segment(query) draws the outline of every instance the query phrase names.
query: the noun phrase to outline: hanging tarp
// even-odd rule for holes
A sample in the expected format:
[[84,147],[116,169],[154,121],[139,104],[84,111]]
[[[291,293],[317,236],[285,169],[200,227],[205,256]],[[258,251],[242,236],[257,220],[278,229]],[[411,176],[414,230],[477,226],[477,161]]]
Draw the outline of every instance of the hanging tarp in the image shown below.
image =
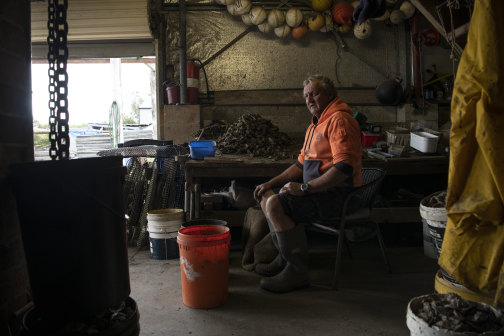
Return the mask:
[[468,40],[460,61],[454,86],[451,109],[450,160],[447,202],[446,206],[448,218],[439,264],[461,284],[474,291],[494,295],[494,306],[504,307],[504,133],[504,22],[501,17],[504,12],[504,0],[476,0],[468,34]]

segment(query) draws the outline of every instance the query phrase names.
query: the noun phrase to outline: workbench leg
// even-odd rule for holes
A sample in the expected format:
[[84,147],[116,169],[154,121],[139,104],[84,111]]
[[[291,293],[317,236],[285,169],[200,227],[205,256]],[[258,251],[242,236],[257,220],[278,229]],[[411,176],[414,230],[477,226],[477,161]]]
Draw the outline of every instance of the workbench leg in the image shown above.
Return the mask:
[[186,180],[184,190],[184,209],[185,213],[190,215],[191,213],[190,201],[191,191],[190,185]]
[[194,215],[196,219],[200,217],[200,209],[201,191],[200,185],[199,183],[195,183],[194,186]]

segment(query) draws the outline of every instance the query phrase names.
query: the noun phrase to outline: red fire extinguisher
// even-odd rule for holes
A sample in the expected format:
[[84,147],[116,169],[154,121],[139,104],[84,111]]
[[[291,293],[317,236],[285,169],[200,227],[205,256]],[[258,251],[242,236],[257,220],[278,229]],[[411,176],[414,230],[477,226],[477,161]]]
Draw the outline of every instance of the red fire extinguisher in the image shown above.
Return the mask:
[[187,96],[189,104],[198,104],[199,98],[199,67],[195,62],[189,61],[186,66],[187,76]]

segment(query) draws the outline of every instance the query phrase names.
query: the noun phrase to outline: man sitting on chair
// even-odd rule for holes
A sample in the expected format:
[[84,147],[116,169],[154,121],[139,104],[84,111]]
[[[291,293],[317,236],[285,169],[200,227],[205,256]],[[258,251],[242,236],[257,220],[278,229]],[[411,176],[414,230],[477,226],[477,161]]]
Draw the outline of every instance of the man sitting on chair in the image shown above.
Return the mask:
[[[268,221],[274,242],[280,253],[270,264],[261,264],[256,266],[255,271],[263,276],[260,285],[265,290],[281,293],[308,286],[310,282],[308,268],[308,250],[304,226],[299,223],[308,223],[316,219],[323,219],[339,217],[346,194],[354,188],[362,185],[361,174],[362,165],[361,160],[362,151],[359,125],[353,117],[350,107],[339,98],[333,83],[329,78],[319,75],[311,75],[303,82],[305,102],[312,115],[312,122],[306,132],[304,143],[296,162],[279,175],[255,188],[254,197],[259,202]],[[272,188],[280,187],[279,193],[275,194]]]

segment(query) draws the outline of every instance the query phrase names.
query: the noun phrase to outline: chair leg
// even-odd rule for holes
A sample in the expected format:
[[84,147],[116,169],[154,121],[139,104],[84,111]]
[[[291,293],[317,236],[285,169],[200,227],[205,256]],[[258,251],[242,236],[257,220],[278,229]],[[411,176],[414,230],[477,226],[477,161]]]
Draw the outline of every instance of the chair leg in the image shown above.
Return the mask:
[[338,235],[338,239],[336,255],[335,266],[333,278],[331,285],[331,289],[335,290],[338,288],[339,274],[340,273],[341,261],[343,246],[345,242],[344,230],[340,230],[339,234]]
[[385,246],[381,232],[379,224],[375,222],[376,228],[376,236],[379,244],[383,259],[384,259],[386,270],[389,273],[393,272],[392,271],[390,262],[386,253]]
[[349,259],[352,259],[353,258],[350,247],[349,243],[347,239],[344,239],[345,246],[348,254],[349,255]]

